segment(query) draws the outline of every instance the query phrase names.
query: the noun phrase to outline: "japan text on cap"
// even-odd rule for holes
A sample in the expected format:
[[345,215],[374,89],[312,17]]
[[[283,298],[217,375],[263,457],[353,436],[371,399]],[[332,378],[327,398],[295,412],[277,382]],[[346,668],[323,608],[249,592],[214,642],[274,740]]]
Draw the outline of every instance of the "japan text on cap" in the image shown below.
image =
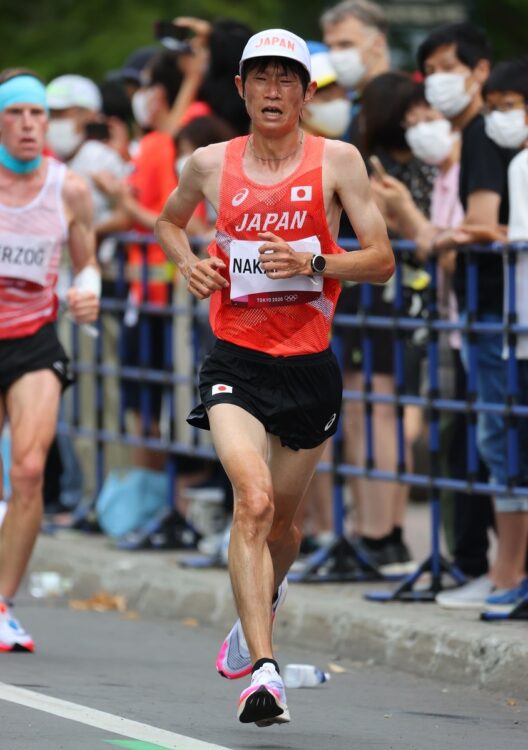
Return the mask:
[[280,29],[270,29],[259,32],[251,37],[248,41],[243,51],[240,64],[249,59],[260,57],[282,57],[297,61],[311,74],[311,69],[310,54],[305,41],[298,36],[286,30]]

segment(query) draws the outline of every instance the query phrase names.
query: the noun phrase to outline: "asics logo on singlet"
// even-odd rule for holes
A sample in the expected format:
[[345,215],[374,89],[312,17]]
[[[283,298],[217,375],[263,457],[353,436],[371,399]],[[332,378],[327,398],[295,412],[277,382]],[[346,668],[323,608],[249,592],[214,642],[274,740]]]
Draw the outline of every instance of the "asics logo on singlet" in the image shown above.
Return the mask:
[[248,196],[249,194],[249,190],[248,188],[244,188],[238,192],[233,198],[232,201],[232,205],[236,207],[237,206],[241,205]]
[[328,431],[334,423],[336,419],[337,415],[335,412],[327,423],[324,428],[325,431]]

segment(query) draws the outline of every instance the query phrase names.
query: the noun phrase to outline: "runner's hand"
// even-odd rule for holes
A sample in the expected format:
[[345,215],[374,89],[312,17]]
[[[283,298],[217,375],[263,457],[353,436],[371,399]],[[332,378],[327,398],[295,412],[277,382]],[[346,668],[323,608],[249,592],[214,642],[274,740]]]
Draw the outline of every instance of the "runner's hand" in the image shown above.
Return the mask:
[[198,299],[207,299],[216,291],[229,286],[229,282],[215,269],[221,270],[226,268],[225,263],[219,258],[213,256],[197,261],[185,275],[187,279],[187,289]]
[[92,292],[82,291],[75,288],[70,288],[66,295],[67,302],[69,311],[75,322],[79,324],[92,323],[97,319],[100,307],[99,300],[96,294]]
[[263,232],[258,234],[265,242],[259,247],[260,258],[259,262],[268,277],[274,279],[280,279],[289,278],[296,275],[312,275],[310,263],[313,254],[308,252],[297,252],[284,240],[270,232]]

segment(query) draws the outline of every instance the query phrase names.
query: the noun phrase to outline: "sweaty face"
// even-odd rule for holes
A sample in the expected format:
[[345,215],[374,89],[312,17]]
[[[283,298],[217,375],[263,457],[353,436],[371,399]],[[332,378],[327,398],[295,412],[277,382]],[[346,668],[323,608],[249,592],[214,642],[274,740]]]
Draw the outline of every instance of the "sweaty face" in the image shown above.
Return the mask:
[[48,117],[44,108],[39,105],[22,103],[9,106],[0,114],[0,134],[1,142],[15,158],[27,161],[34,159],[42,153],[48,126]]
[[311,98],[315,85],[310,84],[305,97],[301,81],[295,74],[285,69],[270,64],[262,72],[258,69],[251,70],[248,74],[243,88],[241,79],[237,76],[236,82],[240,94],[245,99],[247,111],[254,125],[263,128],[277,132],[286,131],[297,125],[302,107],[305,101]]

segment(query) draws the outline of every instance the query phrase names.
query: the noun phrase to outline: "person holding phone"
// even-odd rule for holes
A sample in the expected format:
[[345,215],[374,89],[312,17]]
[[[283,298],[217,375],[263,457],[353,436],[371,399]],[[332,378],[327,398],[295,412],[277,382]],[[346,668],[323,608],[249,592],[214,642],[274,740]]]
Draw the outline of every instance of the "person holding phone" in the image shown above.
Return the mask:
[[[251,683],[240,695],[237,714],[240,721],[264,726],[290,721],[284,688],[272,647],[272,621],[285,593],[285,577],[299,550],[300,533],[293,521],[328,438],[336,431],[342,396],[341,372],[327,342],[342,280],[384,282],[394,273],[394,259],[383,221],[372,197],[363,161],[353,145],[304,134],[299,124],[302,107],[312,99],[317,83],[311,80],[310,54],[303,39],[284,29],[269,29],[253,35],[244,48],[235,85],[252,121],[252,134],[196,150],[185,165],[177,190],[170,196],[156,224],[156,234],[168,258],[177,264],[192,295],[199,299],[210,299],[210,322],[218,341],[204,362],[200,375],[200,403],[188,418],[192,424],[211,431],[216,451],[233,487],[234,507],[228,566],[239,618],[218,653],[216,669],[228,679],[251,675]],[[217,209],[216,237],[206,258],[199,259],[191,250],[185,229],[197,204],[205,198]],[[344,208],[360,239],[361,250],[347,254],[336,244],[340,215]]]

